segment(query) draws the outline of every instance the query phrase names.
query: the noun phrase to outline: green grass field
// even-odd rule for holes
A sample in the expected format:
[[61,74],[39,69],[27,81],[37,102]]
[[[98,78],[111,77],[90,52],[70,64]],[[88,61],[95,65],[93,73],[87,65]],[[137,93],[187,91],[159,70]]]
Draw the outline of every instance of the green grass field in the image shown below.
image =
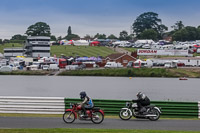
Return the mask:
[[[67,56],[74,56],[72,57],[79,56],[86,56],[90,57],[94,56],[95,57],[100,56],[105,57],[113,53],[115,53],[114,51],[106,47],[100,46],[102,47],[82,46],[68,46],[61,45],[57,46],[51,46],[51,52],[50,50],[51,56],[57,55],[56,56],[58,57],[62,55],[60,54]],[[2,45],[1,43],[0,48],[0,53],[4,54],[2,53],[4,52],[3,50],[4,48],[17,47],[21,47],[24,45],[17,43],[9,43]]]
[[[0,133],[200,133],[200,131],[174,131],[158,130],[135,130],[121,129],[67,129],[69,128],[65,129],[61,128],[62,129],[0,129]],[[92,126],[90,127],[92,128]]]
[[60,56],[62,54],[66,56],[82,56],[80,57],[85,56],[91,57],[93,56],[95,57],[100,56],[105,57],[115,52],[110,49],[106,47],[100,47],[84,46],[67,46],[61,45],[59,46],[51,46],[51,56],[55,56],[53,55]]
[[4,48],[20,47],[23,47],[23,45],[19,43],[5,43],[7,44],[2,45],[4,44],[0,44],[0,54],[1,52],[3,55],[4,50],[3,52]]

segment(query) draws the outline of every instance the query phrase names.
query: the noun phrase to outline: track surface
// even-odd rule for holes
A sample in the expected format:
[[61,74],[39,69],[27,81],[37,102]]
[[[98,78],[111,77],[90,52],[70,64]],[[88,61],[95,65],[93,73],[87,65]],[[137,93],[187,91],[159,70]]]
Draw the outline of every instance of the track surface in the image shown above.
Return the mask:
[[51,128],[86,128],[107,129],[141,129],[162,130],[181,130],[186,131],[184,130],[200,131],[200,120],[173,120],[161,119],[157,121],[151,121],[142,119],[132,119],[128,121],[124,121],[119,119],[104,119],[103,123],[99,124],[94,124],[90,121],[83,121],[77,120],[72,124],[67,124],[63,122],[62,118],[53,118],[29,117],[0,117],[0,128]]

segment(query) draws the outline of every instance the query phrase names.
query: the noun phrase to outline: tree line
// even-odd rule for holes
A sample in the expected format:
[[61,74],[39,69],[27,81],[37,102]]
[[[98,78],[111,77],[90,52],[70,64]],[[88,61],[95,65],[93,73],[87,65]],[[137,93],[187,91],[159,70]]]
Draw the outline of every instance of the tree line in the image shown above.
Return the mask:
[[[128,40],[147,39],[151,39],[156,41],[164,38],[165,37],[172,37],[172,41],[183,41],[200,40],[200,26],[196,27],[190,26],[184,26],[183,22],[182,21],[178,21],[170,28],[174,29],[169,32],[166,31],[168,31],[168,27],[163,24],[161,19],[159,18],[157,13],[151,12],[146,12],[138,16],[131,26],[132,32],[133,33],[128,34],[128,32],[124,30],[119,33],[119,37],[117,37],[113,34],[107,36],[104,34],[97,33],[97,34],[93,36],[87,35],[83,37],[86,39],[90,39],[94,38],[101,39],[109,39]],[[56,36],[51,34],[50,30],[50,26],[47,23],[43,22],[38,22],[28,27],[26,32],[24,33],[27,35],[22,35],[18,34],[13,36],[10,40],[6,39],[4,40],[0,39],[0,44],[8,42],[18,42],[23,41],[27,39],[27,36],[50,36],[52,41],[58,41],[64,39],[70,40],[74,38],[80,38],[80,36],[72,33],[72,29],[71,26],[68,27],[66,36],[62,37],[60,36],[56,38]]]

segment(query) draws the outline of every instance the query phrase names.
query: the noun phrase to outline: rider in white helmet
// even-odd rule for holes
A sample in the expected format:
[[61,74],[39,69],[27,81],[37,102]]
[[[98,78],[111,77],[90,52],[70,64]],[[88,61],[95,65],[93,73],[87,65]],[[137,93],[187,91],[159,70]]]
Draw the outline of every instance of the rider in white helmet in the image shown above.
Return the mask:
[[150,105],[150,100],[144,93],[140,92],[138,92],[136,96],[137,96],[138,99],[136,100],[132,100],[132,101],[137,103],[139,109],[139,113],[142,114],[146,111],[145,105],[146,106]]

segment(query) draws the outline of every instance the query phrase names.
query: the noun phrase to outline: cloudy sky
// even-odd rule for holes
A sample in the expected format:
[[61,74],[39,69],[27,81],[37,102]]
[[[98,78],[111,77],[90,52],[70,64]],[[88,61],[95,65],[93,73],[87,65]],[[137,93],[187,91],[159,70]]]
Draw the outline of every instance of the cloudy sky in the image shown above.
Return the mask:
[[145,12],[155,12],[159,14],[159,18],[161,18],[163,23],[170,28],[177,21],[182,20],[184,25],[191,26],[200,26],[200,0],[0,0],[0,39],[10,39],[13,35],[18,34],[24,34],[29,26],[38,22],[45,22],[50,25],[51,29],[51,33],[57,37],[60,36],[64,37],[67,33],[68,26],[72,26],[72,33],[77,34],[83,37],[87,34],[94,36],[97,33],[99,33],[108,35],[113,34],[119,37],[119,33],[123,30],[130,32],[130,28],[136,18],[141,14]]

